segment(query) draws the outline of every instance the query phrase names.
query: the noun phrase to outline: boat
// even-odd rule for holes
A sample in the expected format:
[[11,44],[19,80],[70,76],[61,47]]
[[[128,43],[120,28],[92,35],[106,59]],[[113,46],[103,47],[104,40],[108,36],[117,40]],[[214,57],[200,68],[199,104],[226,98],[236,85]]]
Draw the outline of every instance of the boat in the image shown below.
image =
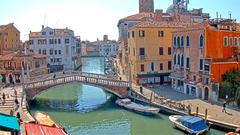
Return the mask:
[[168,117],[170,118],[169,119],[175,127],[180,129],[191,134],[192,135],[197,135],[202,134],[209,131],[209,127],[205,124],[203,119],[198,117],[192,116],[184,116],[176,115],[172,115]]
[[240,135],[239,133],[229,132],[229,133],[224,134],[226,135]]
[[135,112],[145,115],[154,115],[159,113],[160,109],[158,108],[153,107],[149,106],[136,103],[131,101],[131,100],[127,98],[125,99],[118,99],[116,100],[116,104],[119,105],[119,106]]
[[35,116],[35,118],[39,125],[40,124],[54,127],[61,128],[58,124],[51,119],[49,115],[43,112],[36,112],[34,116]]

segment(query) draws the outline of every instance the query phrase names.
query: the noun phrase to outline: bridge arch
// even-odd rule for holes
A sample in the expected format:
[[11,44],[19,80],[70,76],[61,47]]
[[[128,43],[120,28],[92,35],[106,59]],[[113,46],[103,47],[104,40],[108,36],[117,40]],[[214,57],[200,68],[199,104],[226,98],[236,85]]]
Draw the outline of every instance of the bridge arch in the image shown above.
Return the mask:
[[117,80],[118,79],[109,78],[106,76],[100,75],[102,76],[97,76],[94,74],[95,76],[89,74],[89,76],[84,75],[80,74],[71,74],[69,75],[65,75],[54,78],[41,80],[33,81],[26,84],[25,83],[25,88],[27,96],[27,100],[29,101],[33,99],[38,95],[44,92],[49,90],[50,88],[63,85],[70,83],[76,82],[81,84],[85,84],[88,85],[102,88],[111,93],[121,98],[127,97],[128,95],[128,91],[129,83],[125,81]]

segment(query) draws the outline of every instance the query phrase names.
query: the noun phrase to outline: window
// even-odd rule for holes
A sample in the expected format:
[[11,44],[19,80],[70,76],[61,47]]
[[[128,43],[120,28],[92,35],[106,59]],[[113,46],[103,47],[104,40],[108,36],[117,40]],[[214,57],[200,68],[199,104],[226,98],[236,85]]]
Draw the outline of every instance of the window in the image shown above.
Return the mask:
[[190,69],[190,58],[186,58],[186,68]]
[[151,66],[151,71],[154,71],[154,63],[152,61]]
[[160,47],[159,50],[159,55],[164,55],[164,51],[163,47]]
[[53,50],[50,50],[50,55],[53,55]]
[[199,39],[199,47],[201,47],[201,49],[204,45],[204,38],[202,34]]
[[46,32],[42,32],[42,35],[46,35]]
[[238,44],[240,47],[240,38],[238,38]]
[[174,65],[176,65],[176,55],[174,55]]
[[55,55],[57,55],[57,50],[55,50]]
[[141,64],[141,72],[144,72],[144,64]]
[[163,69],[163,63],[160,63],[160,71],[164,70]]
[[184,47],[184,37],[182,35],[181,40],[181,47]]
[[191,37],[187,36],[186,41],[187,42],[186,45],[188,48],[190,45],[190,38]]
[[180,65],[180,55],[178,55],[178,65]]
[[171,47],[168,47],[168,55],[171,55],[172,54]]
[[61,54],[61,50],[59,50],[58,53]]
[[227,47],[228,47],[228,37],[224,37],[224,46]]
[[43,54],[46,55],[47,51],[46,53],[46,50],[43,50]]
[[168,70],[172,70],[172,61],[168,61]]
[[206,71],[210,71],[210,65],[209,64],[205,64],[204,67],[205,72]]
[[205,84],[208,85],[209,83],[209,78],[206,78],[205,80]]
[[51,62],[54,62],[53,58],[52,60],[51,58]]
[[134,38],[135,34],[133,30],[132,33],[132,38]]
[[39,49],[39,54],[41,54],[41,49]]
[[58,44],[61,44],[61,39],[58,39]]
[[233,44],[233,38],[230,38],[230,45],[232,48]]
[[50,35],[54,35],[53,34],[52,30],[51,32],[49,32]]
[[200,67],[198,68],[201,70],[203,70],[203,59],[200,59],[199,64]]
[[139,33],[139,37],[145,37],[145,31],[144,30],[140,30]]
[[49,39],[49,44],[54,44],[54,39]]
[[164,31],[158,31],[158,37],[164,37]]
[[182,54],[181,61],[181,67],[184,67],[184,56]]
[[234,41],[234,46],[237,47],[238,45],[238,40],[235,36]]
[[180,47],[180,41],[181,43],[180,38],[181,37],[178,37],[177,40],[177,47]]
[[145,56],[145,48],[141,48],[139,49],[140,53],[140,56]]
[[177,40],[175,36],[174,38],[174,46],[175,48],[177,44]]
[[69,44],[70,43],[68,38],[66,39],[65,40],[65,44]]
[[57,39],[55,39],[55,44],[57,44]]

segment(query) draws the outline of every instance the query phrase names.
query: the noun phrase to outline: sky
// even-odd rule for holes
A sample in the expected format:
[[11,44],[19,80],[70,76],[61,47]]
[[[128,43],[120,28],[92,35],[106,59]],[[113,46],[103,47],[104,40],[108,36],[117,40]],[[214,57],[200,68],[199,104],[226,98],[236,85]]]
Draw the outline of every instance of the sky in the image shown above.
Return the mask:
[[[29,31],[33,31],[35,32],[41,30],[42,25],[47,26],[54,28],[67,28],[74,30],[76,36],[81,36],[81,40],[86,40],[95,41],[98,37],[101,41],[103,35],[106,34],[109,36],[109,39],[116,40],[118,39],[118,31],[117,24],[120,19],[134,14],[138,13],[138,0],[0,0],[0,25],[8,24],[13,22],[16,27],[20,30],[21,34],[21,40],[26,41],[28,38]],[[203,8],[203,12],[208,12],[212,18],[216,18],[216,13],[217,11],[221,14],[223,18],[228,18],[231,11],[232,17],[233,18],[237,19],[238,23],[240,20],[240,0],[190,0],[189,9],[198,8]],[[155,9],[163,9],[164,11],[172,4],[172,0],[154,0],[155,4]]]

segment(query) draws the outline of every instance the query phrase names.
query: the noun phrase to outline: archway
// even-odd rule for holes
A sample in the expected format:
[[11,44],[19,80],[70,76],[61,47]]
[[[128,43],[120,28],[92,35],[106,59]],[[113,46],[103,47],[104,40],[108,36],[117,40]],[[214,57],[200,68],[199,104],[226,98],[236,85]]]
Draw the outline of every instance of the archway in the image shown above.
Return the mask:
[[11,84],[15,83],[13,81],[13,77],[11,73],[9,76],[9,83]]
[[209,88],[207,86],[204,91],[204,100],[208,100],[209,94]]

